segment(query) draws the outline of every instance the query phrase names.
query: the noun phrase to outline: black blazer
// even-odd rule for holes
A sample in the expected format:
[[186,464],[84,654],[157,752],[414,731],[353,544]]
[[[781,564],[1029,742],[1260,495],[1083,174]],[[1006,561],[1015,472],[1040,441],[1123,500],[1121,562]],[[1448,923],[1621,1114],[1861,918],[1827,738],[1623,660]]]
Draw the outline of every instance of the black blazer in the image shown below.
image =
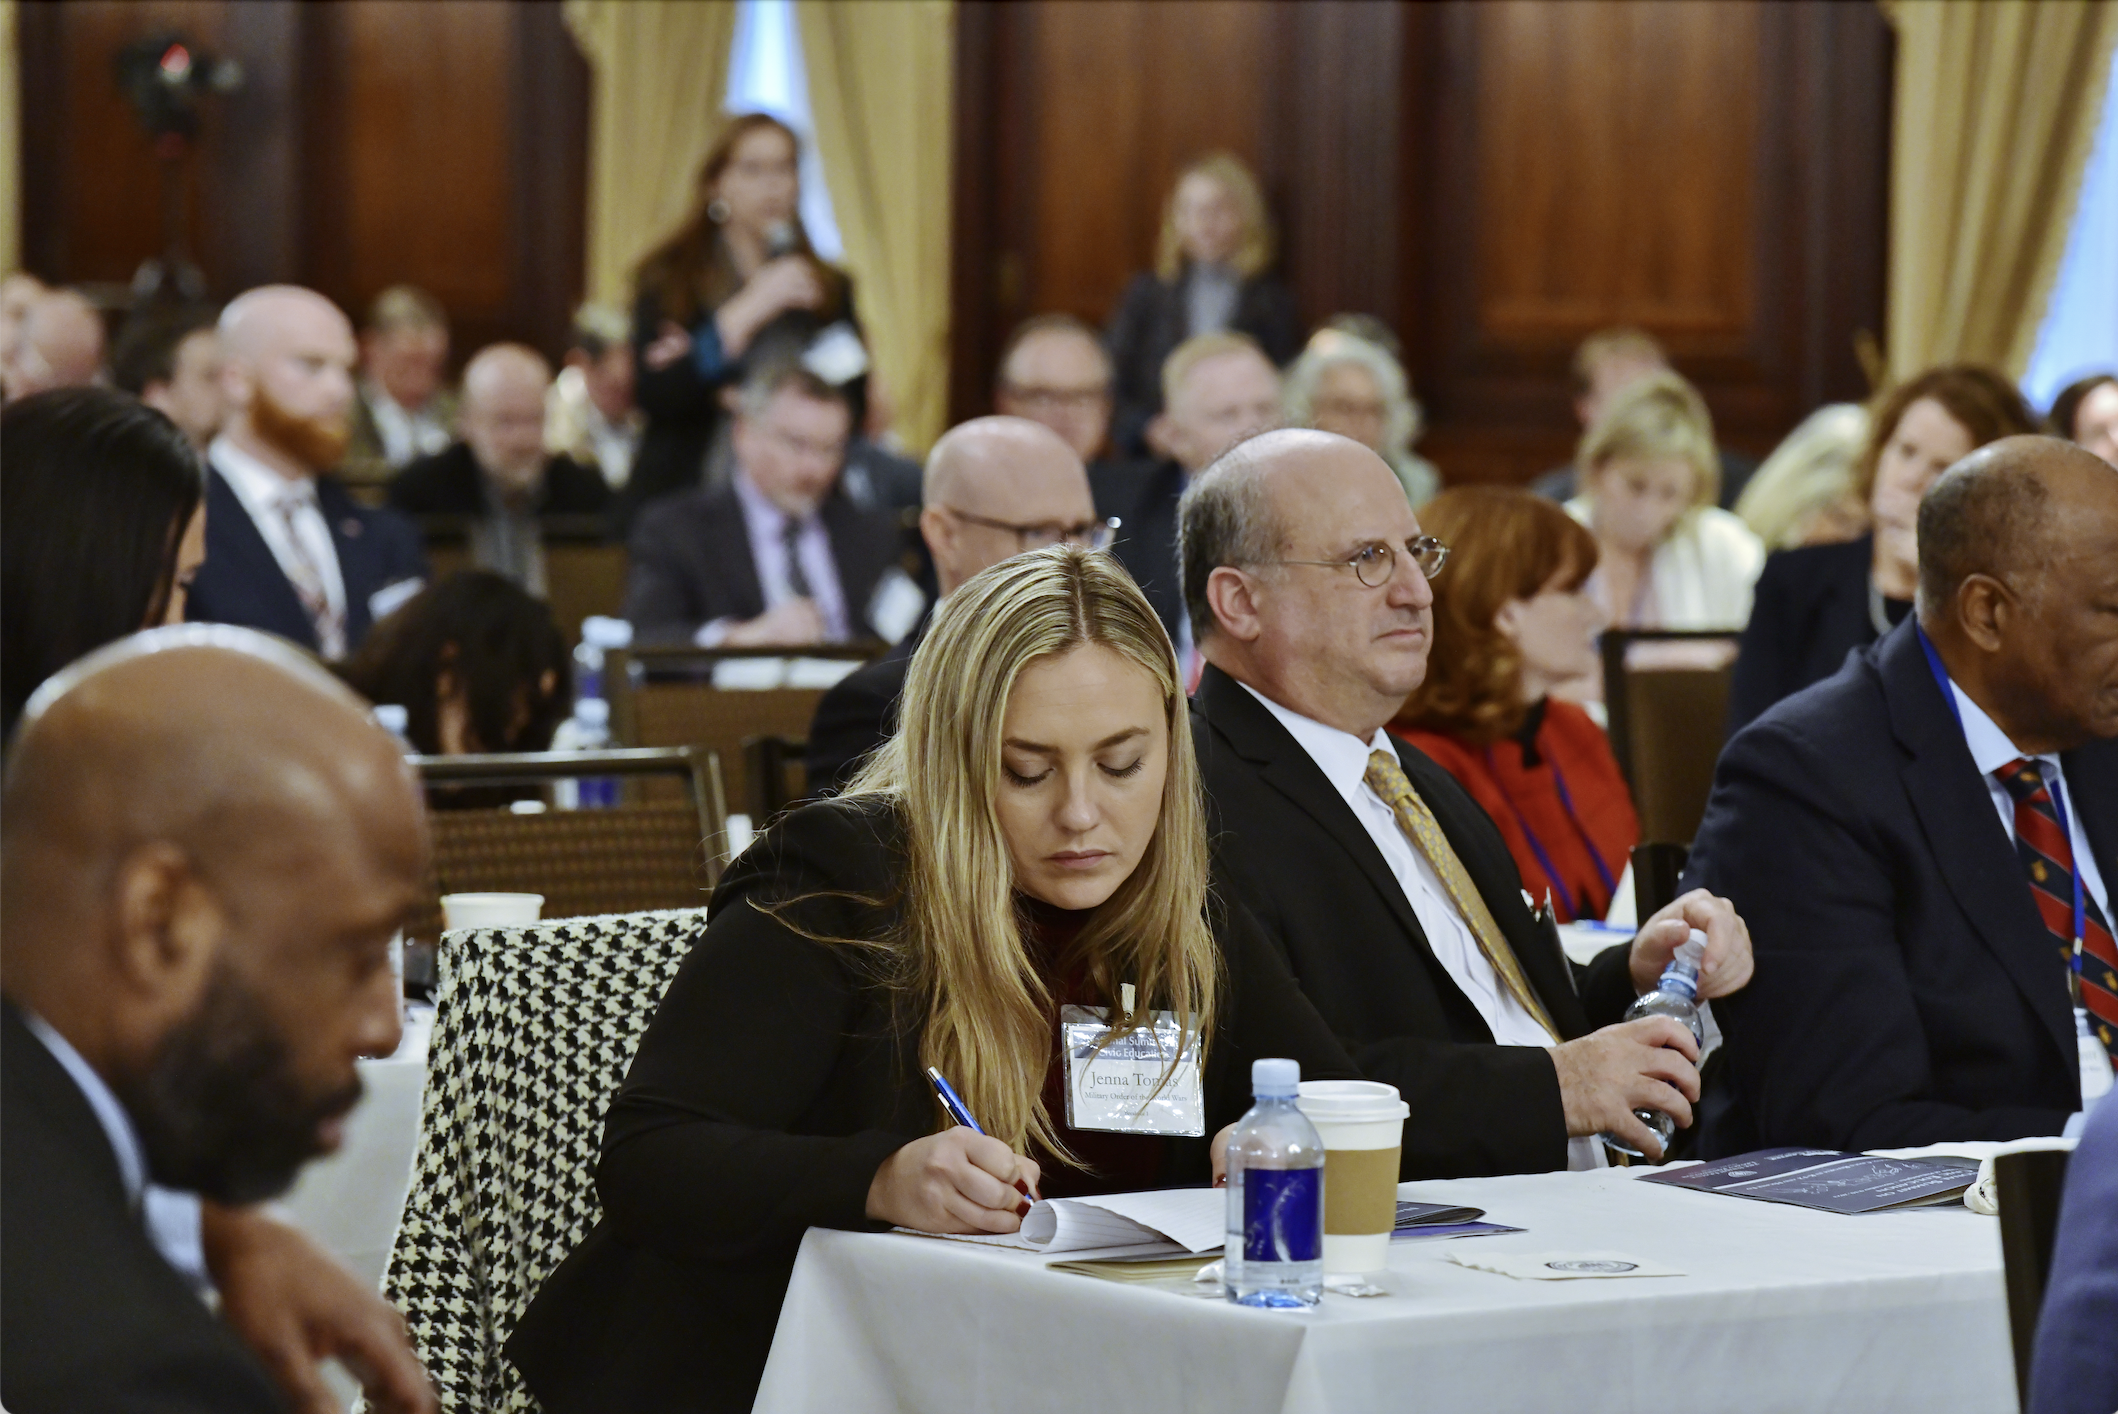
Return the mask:
[[[388,485],[389,505],[411,515],[481,516],[489,509],[483,477],[468,444],[458,441],[442,452],[412,462]],[[542,515],[592,515],[604,513],[612,503],[612,491],[598,472],[557,454],[546,461],[542,494],[535,510]]]
[[[1487,1024],[1436,959],[1404,891],[1355,814],[1293,736],[1235,680],[1209,664],[1191,705],[1195,744],[1209,797],[1222,874],[1236,882],[1239,897],[1366,1076],[1397,1086],[1410,1106],[1404,1167],[1408,1177],[1456,1177],[1564,1169],[1568,1139],[1556,1069],[1544,1047],[1495,1045]],[[1444,770],[1410,745],[1392,742],[1418,795],[1427,803],[1513,949],[1528,979],[1566,1040],[1620,1019],[1634,998],[1625,946],[1606,949],[1588,968],[1574,968],[1533,922],[1512,857],[1489,817]]]
[[1178,551],[1178,505],[1185,486],[1184,472],[1175,461],[1098,461],[1089,468],[1091,490],[1098,517],[1118,516],[1122,520],[1110,552],[1137,582],[1174,642],[1178,641],[1180,624],[1185,615]]
[[[313,624],[254,521],[219,470],[209,467],[206,495],[208,551],[187,599],[186,616],[190,621],[238,624],[277,634],[314,651],[319,648]],[[356,650],[374,622],[370,598],[383,588],[426,577],[427,565],[417,529],[397,511],[359,506],[336,477],[325,475],[316,480],[318,504],[330,531],[346,593],[346,632],[348,653]]]
[[[687,642],[700,626],[723,617],[746,620],[763,613],[766,606],[739,498],[732,485],[711,492],[697,491],[665,499],[635,524],[630,540],[625,613],[643,642]],[[819,512],[830,544],[853,636],[876,633],[865,617],[869,600],[882,576],[898,562],[898,538],[895,518],[886,511],[859,511],[841,491],[833,490]]]
[[[1850,654],[1877,641],[1868,598],[1874,539],[1866,534],[1856,541],[1779,551],[1768,556],[1756,587],[1751,617],[1743,633],[1731,687],[1729,733],[1734,734],[1780,700],[1837,672]],[[1909,613],[1910,606],[1900,602],[1889,609],[1898,620]]]
[[809,729],[805,766],[808,793],[812,798],[839,791],[848,783],[868,755],[895,733],[899,706],[911,660],[921,634],[910,634],[878,659],[859,668],[831,688],[819,701]]
[[[505,1347],[547,1414],[581,1411],[748,1410],[756,1394],[799,1243],[808,1226],[877,1231],[864,1206],[876,1170],[897,1148],[936,1129],[939,1113],[918,1064],[918,1019],[892,1016],[893,990],[877,980],[869,954],[808,938],[751,903],[787,900],[790,921],[820,937],[880,939],[891,930],[903,864],[900,826],[890,809],[873,800],[814,803],[786,817],[730,866],[710,904],[710,926],[665,995],[607,1116],[598,1183],[604,1218],[546,1282]],[[1207,1136],[1249,1108],[1249,1061],[1266,1055],[1298,1058],[1306,1078],[1353,1078],[1352,1065],[1247,922],[1235,917],[1216,930],[1227,966],[1228,992],[1206,1057]],[[1207,1139],[1163,1141],[1165,1182],[1202,1184],[1209,1175]]]
[[[1111,432],[1112,445],[1128,455],[1139,456],[1149,452],[1144,437],[1146,426],[1162,408],[1161,369],[1168,356],[1189,335],[1184,279],[1167,282],[1152,272],[1139,272],[1128,285],[1105,333],[1114,368],[1114,411]],[[1302,327],[1293,291],[1271,275],[1259,275],[1242,283],[1230,329],[1253,337],[1276,365],[1284,366],[1302,351]]]
[[[1827,679],[1772,708],[1726,746],[1684,880],[1728,896],[1748,923],[1757,965],[1747,990],[1715,1003],[1735,1079],[1731,1110],[1708,1116],[1702,1142],[1709,1157],[1769,1144],[1862,1149],[2057,1133],[2081,1100],[2066,969],[2035,907],[2021,865],[1909,623]],[[2071,795],[2104,878],[2118,880],[2118,740],[2091,744],[2062,756]]]
[[0,1403],[15,1414],[143,1414],[146,1410],[176,1414],[278,1414],[286,1405],[260,1364],[160,1255],[127,1199],[110,1141],[80,1089],[10,1004],[0,1004],[0,1259]]

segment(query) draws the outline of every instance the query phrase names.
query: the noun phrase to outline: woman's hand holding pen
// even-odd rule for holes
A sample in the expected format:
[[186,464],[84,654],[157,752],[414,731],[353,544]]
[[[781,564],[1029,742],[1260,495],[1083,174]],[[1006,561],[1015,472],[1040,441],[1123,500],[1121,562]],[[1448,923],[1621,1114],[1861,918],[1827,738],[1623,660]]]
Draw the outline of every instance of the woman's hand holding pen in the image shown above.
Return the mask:
[[902,1146],[878,1168],[867,1195],[866,1214],[872,1219],[922,1231],[963,1234],[1010,1234],[1016,1232],[1037,1195],[1041,1176],[1037,1163],[1010,1150],[1004,1142],[961,1125]]

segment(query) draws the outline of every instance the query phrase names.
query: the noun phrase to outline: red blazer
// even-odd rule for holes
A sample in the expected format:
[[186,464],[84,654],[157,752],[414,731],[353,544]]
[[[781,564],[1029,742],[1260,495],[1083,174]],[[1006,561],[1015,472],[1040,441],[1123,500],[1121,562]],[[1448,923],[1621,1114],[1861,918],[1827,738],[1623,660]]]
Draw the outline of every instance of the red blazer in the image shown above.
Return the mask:
[[1548,888],[1555,914],[1561,922],[1604,917],[1640,832],[1633,802],[1604,732],[1577,704],[1548,698],[1533,734],[1534,760],[1522,737],[1505,739],[1487,749],[1456,735],[1415,728],[1391,730],[1447,770],[1487,812],[1504,837],[1531,897],[1541,902]]

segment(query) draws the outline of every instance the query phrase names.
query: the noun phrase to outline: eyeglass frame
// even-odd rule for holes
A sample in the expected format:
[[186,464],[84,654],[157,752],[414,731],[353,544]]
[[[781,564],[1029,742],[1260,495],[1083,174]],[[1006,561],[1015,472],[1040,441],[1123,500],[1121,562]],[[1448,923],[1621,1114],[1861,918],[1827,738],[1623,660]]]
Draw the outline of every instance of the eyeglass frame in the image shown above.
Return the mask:
[[[1120,517],[1097,518],[1069,526],[1054,522],[1027,524],[1014,523],[978,515],[942,502],[939,509],[970,524],[1013,533],[1017,538],[1018,550],[1023,552],[1060,543],[1071,544],[1094,551],[1109,550],[1122,524]],[[1030,536],[1057,531],[1056,537],[1035,546],[1028,542]]]
[[[1339,560],[1305,560],[1285,559],[1257,562],[1268,565],[1303,565],[1331,568],[1351,568],[1360,584],[1369,589],[1384,588],[1394,579],[1398,549],[1386,541],[1370,541],[1352,556]],[[1422,535],[1406,543],[1404,548],[1414,567],[1431,583],[1447,565],[1450,547],[1436,536]],[[1360,570],[1360,561],[1370,552],[1378,549],[1384,552],[1386,563],[1382,577],[1372,584]],[[1431,569],[1421,561],[1426,556],[1434,557]]]

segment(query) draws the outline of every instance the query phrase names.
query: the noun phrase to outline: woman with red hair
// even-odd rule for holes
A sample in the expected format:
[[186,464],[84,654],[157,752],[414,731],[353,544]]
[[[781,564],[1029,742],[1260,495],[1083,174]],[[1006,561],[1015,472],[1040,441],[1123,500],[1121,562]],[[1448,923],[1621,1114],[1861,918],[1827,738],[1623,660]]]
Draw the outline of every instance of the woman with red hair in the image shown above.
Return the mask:
[[1525,490],[1475,487],[1446,491],[1420,510],[1422,527],[1450,546],[1449,574],[1435,585],[1434,632],[1426,678],[1402,708],[1391,730],[1451,772],[1500,828],[1531,896],[1549,899],[1559,922],[1604,917],[1640,830],[1630,794],[1603,731],[1581,706],[1552,694],[1561,684],[1593,674],[1604,615],[1585,587],[1598,559],[1594,534],[1554,504]]

